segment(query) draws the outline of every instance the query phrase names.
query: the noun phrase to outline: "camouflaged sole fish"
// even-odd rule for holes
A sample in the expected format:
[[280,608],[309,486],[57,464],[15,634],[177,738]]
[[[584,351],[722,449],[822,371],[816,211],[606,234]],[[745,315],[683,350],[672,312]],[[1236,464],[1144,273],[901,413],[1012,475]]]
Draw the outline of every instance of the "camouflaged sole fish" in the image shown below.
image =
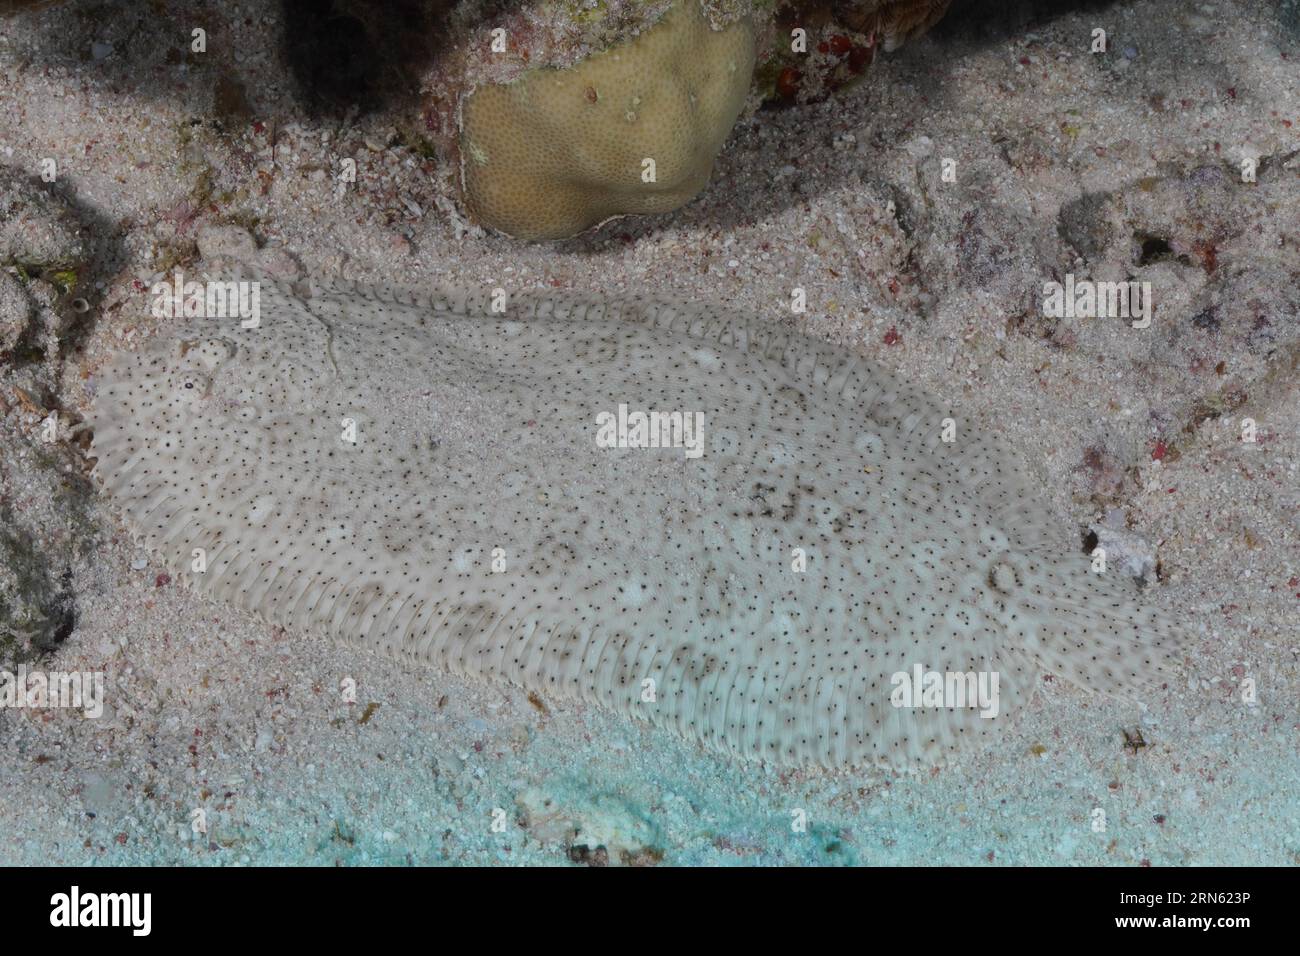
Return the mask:
[[[1143,700],[1168,680],[1182,658],[1184,637],[1154,611],[1139,606],[1132,583],[1092,573],[1089,560],[1059,534],[1026,471],[1000,441],[863,358],[770,322],[717,309],[642,300],[616,302],[517,296],[497,315],[490,294],[428,294],[344,285],[291,286],[260,280],[260,325],[210,318],[167,322],[139,351],[116,354],[102,372],[92,413],[97,476],[138,539],[197,589],[293,629],[314,630],[463,674],[502,679],[546,695],[592,701],[740,755],[785,764],[928,766],[958,748],[987,741],[1024,706],[1042,671],[1096,692]],[[930,675],[996,676],[996,708],[940,697],[899,699],[902,684]],[[664,442],[647,441],[645,420],[659,412]]]

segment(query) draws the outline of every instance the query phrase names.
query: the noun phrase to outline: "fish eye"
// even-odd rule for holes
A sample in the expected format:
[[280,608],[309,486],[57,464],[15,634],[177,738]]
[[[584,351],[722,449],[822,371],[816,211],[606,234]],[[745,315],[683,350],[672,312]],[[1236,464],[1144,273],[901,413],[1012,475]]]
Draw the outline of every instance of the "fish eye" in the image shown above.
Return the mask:
[[193,389],[195,384],[191,381],[186,381],[183,386],[188,389]]

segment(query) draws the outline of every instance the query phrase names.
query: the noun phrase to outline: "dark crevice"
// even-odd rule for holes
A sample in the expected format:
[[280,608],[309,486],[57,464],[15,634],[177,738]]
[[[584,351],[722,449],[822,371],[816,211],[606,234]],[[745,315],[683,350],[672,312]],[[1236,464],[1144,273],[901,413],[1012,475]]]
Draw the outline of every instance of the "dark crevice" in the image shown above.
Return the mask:
[[1074,12],[1085,11],[1100,11],[1118,5],[1118,0],[953,0],[948,14],[936,25],[935,32],[937,36],[947,38],[961,38],[1001,42],[1030,28]]
[[450,3],[445,0],[282,0],[284,19],[284,53],[302,104],[313,115],[342,115],[353,109],[363,114],[412,100],[418,95],[419,75],[433,63],[443,33],[441,19]]

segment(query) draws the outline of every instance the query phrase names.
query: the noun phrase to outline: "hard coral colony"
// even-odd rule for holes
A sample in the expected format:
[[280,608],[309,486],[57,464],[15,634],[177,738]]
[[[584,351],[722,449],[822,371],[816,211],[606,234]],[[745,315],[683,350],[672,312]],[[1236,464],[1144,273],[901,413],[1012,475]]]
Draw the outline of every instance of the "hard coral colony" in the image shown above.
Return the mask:
[[754,31],[749,17],[712,31],[696,0],[682,0],[643,34],[566,69],[538,68],[509,83],[483,85],[471,93],[462,106],[460,148],[463,189],[471,212],[484,224],[524,240],[569,237],[614,216],[672,211],[694,197],[707,183],[717,155],[744,105],[754,66]]

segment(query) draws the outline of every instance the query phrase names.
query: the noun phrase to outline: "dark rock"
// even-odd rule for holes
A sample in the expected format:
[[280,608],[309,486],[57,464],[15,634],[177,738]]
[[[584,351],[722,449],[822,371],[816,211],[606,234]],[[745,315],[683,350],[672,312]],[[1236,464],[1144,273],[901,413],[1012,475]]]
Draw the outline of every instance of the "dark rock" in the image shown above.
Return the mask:
[[1300,37],[1300,0],[1281,0],[1279,12],[1280,18],[1283,24],[1293,36]]

